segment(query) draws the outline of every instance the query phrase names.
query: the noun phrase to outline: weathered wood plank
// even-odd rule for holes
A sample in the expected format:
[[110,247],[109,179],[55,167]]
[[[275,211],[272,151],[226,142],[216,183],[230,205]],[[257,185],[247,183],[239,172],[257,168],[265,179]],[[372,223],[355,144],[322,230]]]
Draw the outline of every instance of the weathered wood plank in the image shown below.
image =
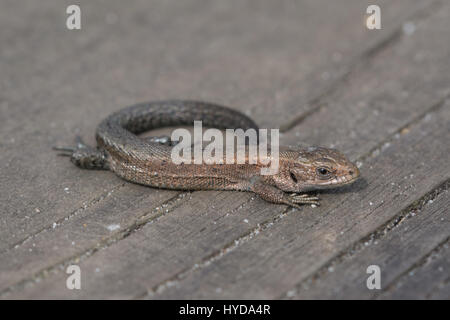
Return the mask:
[[[427,256],[450,237],[450,220],[448,209],[450,205],[450,194],[448,190],[450,181],[436,194],[432,194],[410,209],[403,212],[397,219],[380,230],[365,242],[349,250],[348,254],[341,257],[323,267],[321,272],[303,282],[301,286],[290,291],[286,297],[293,299],[367,299],[385,295],[384,290],[388,292],[387,296],[402,298],[425,298],[435,286],[449,276],[448,269],[437,272],[436,266],[443,268],[442,261],[432,266],[427,267],[428,274],[421,273],[423,278],[417,277],[414,270],[409,269]],[[381,290],[369,290],[366,285],[366,281],[369,276],[366,272],[367,266],[376,265],[380,267],[381,273]],[[389,288],[399,281],[398,277],[402,279],[401,283],[405,285],[403,289],[389,290]],[[410,290],[412,285],[416,290]],[[409,280],[413,282],[408,285]]]
[[[364,8],[355,0],[348,10],[342,6],[333,6],[333,19],[312,19],[312,13],[327,16],[320,3],[314,2],[293,10],[289,7],[260,2],[261,12],[250,14],[227,7],[205,6],[204,2],[185,2],[177,6],[155,5],[146,10],[147,2],[142,2],[135,7],[123,7],[120,2],[109,2],[107,12],[97,4],[81,2],[84,20],[82,31],[73,33],[64,28],[65,7],[58,2],[47,6],[30,1],[21,4],[11,1],[2,12],[2,43],[6,49],[2,61],[2,75],[10,82],[2,82],[2,125],[0,129],[3,137],[1,158],[6,174],[1,174],[1,202],[3,214],[0,219],[0,248],[7,256],[13,254],[16,265],[1,266],[8,270],[15,270],[15,277],[8,273],[4,286],[21,277],[25,277],[78,253],[82,253],[102,241],[101,236],[82,240],[86,235],[72,236],[69,242],[77,243],[76,249],[52,251],[50,243],[46,248],[51,254],[31,257],[28,246],[20,247],[23,242],[38,245],[34,240],[36,235],[64,224],[68,217],[92,217],[92,222],[97,222],[104,216],[96,203],[106,200],[112,190],[119,196],[108,199],[104,206],[110,208],[112,221],[128,227],[140,216],[146,214],[146,210],[120,212],[121,205],[136,208],[139,200],[142,207],[155,207],[172,196],[170,192],[162,196],[149,189],[148,199],[142,199],[142,194],[107,172],[91,172],[79,170],[46,150],[56,143],[70,143],[75,133],[80,132],[93,144],[92,134],[98,121],[112,110],[131,102],[174,95],[249,105],[257,109],[261,104],[250,101],[264,92],[267,107],[275,95],[279,106],[297,90],[296,85],[286,90],[287,69],[295,71],[288,77],[298,86],[308,83],[309,73],[333,72],[341,68],[346,57],[356,56],[385,37],[398,20],[423,6],[421,1],[386,3],[388,12],[384,20],[387,26],[382,32],[372,34],[368,42],[364,28],[354,28],[353,23],[341,23],[357,20]],[[216,28],[205,33],[199,32],[203,24],[181,23],[167,27],[167,17],[181,15],[188,21],[201,21]],[[244,65],[255,73],[229,72],[217,79],[213,68],[226,65],[228,71],[241,70]],[[329,34],[319,41],[308,29]],[[299,94],[305,102],[313,96],[307,89]],[[337,53],[345,59],[330,62],[330,52]],[[247,30],[246,37],[233,33],[233,29]],[[324,87],[321,80],[312,86],[319,91]],[[270,116],[261,115],[255,115],[261,123]],[[278,27],[285,32],[265,33]],[[202,13],[213,8],[214,14],[206,16]],[[323,50],[325,43],[338,46]],[[209,48],[206,53],[197,49],[205,45]],[[339,22],[341,29],[329,28]],[[287,59],[285,52],[296,52]],[[216,19],[217,14],[224,17],[223,22]],[[13,246],[19,246],[19,251],[10,251]],[[330,42],[327,38],[336,40],[342,37],[342,41]],[[128,75],[127,82],[119,81]],[[249,98],[248,91],[256,92]],[[317,55],[318,50],[325,53],[321,56]],[[41,251],[46,242],[40,242]],[[272,68],[259,68],[263,64]],[[25,25],[23,21],[35,21]],[[309,65],[299,64],[307,60]],[[251,40],[253,46],[245,45]],[[268,48],[262,53],[260,47]],[[56,139],[59,135],[68,138]],[[227,87],[226,83],[237,83]]]
[[450,244],[447,240],[422,261],[419,261],[419,265],[414,268],[398,280],[377,298],[381,299],[450,299],[450,280],[449,276],[450,264],[450,254],[449,250]]
[[[179,192],[158,190],[149,194],[148,189],[142,186],[134,185],[122,187],[110,191],[103,197],[90,204],[75,211],[62,221],[57,222],[22,242],[12,249],[6,250],[0,254],[0,288],[4,289],[22,280],[24,276],[32,277],[34,273],[42,270],[51,271],[45,269],[51,266],[56,266],[68,259],[85,255],[90,255],[98,249],[119,240],[145,223],[151,223],[184,199],[178,196]],[[128,200],[135,199],[134,203]]]
[[[93,276],[88,272],[93,278],[89,280],[96,284],[80,293],[54,291],[50,294],[67,296],[78,294],[89,296],[97,296],[117,290],[125,296],[129,296],[145,287],[150,286],[159,279],[168,278],[168,274],[192,265],[191,259],[186,262],[177,260],[170,251],[174,248],[178,248],[192,238],[192,243],[181,248],[181,252],[176,252],[178,257],[191,257],[192,252],[192,246],[207,245],[212,245],[211,249],[194,258],[198,260],[200,256],[207,256],[208,252],[214,253],[214,249],[221,248],[219,243],[225,244],[231,240],[236,239],[236,235],[244,233],[242,230],[234,231],[225,238],[212,237],[212,232],[203,237],[200,232],[200,237],[193,238],[193,234],[201,231],[205,226],[192,223],[195,219],[194,209],[205,197],[196,198],[198,194],[205,194],[209,197],[210,193],[195,193],[193,195],[194,205],[186,202],[186,207],[181,207],[159,221],[157,226],[144,227],[139,233],[133,235],[114,246],[114,250],[105,250],[97,254],[95,258],[86,260],[82,268],[93,271],[102,265],[109,267],[104,273]],[[383,123],[391,121],[392,111],[383,113],[381,117],[371,120],[379,126],[371,125],[372,130],[378,128],[375,132],[377,138],[369,142],[369,149],[373,148],[379,141],[390,134],[383,131]],[[252,203],[246,210],[256,211],[262,208],[266,208],[266,213],[262,213],[262,216],[256,217],[261,223],[278,215],[274,211],[275,206],[269,206],[265,203],[258,200],[253,201],[247,198]],[[397,129],[409,121],[413,120],[419,115],[425,111],[423,101],[412,102],[411,107],[412,112],[405,118],[397,117]],[[52,280],[54,285],[61,283],[66,275],[60,274],[47,283],[38,286],[42,288],[52,289]],[[223,200],[218,201],[217,204],[223,206],[232,202],[236,194],[235,192],[231,198],[230,193],[213,193],[221,196],[225,194]],[[343,195],[331,194],[325,200],[324,206],[332,207],[332,202],[341,199]],[[218,221],[224,213],[223,211],[213,212],[206,210],[201,213]],[[435,98],[439,99],[444,93],[438,85],[440,83],[439,79],[434,79],[436,87]],[[127,274],[132,276],[136,283],[120,283],[121,277]],[[183,221],[182,225],[194,229],[185,234],[179,234],[180,221]],[[220,225],[221,229],[230,230],[230,226],[237,223],[235,219]],[[305,213],[310,212],[310,216],[306,215],[306,219],[313,223],[315,212],[305,207]],[[448,56],[448,52],[440,50],[433,58],[443,59]],[[317,125],[313,120],[309,125],[309,117],[302,127],[313,129]],[[179,240],[173,243],[163,239],[175,233]],[[127,253],[131,251],[132,257],[115,262],[125,251]],[[342,105],[337,108],[330,108],[329,112],[336,112],[336,116],[344,110]],[[105,276],[110,279],[114,278],[114,274],[118,274],[116,279],[107,284],[103,282]],[[384,77],[395,77],[395,70],[391,72],[385,71]],[[157,230],[160,225],[165,225],[165,228],[169,228],[164,234]],[[324,128],[321,136],[325,136],[333,127]],[[361,91],[355,79],[353,92]],[[150,262],[154,263],[150,269],[146,269]],[[361,142],[360,147],[366,146],[365,140]],[[142,257],[142,262],[135,262],[138,257]],[[150,252],[153,259],[146,260]],[[374,83],[372,88],[376,89],[379,85]],[[165,245],[164,250],[155,249]],[[411,78],[417,77],[416,73],[412,73]],[[279,206],[279,213],[285,210]],[[379,59],[377,65],[383,65]],[[364,110],[370,110],[369,104]],[[417,73],[424,72],[420,68]],[[399,55],[398,59],[406,57]],[[242,194],[244,198],[250,195]],[[406,45],[403,41],[400,46]],[[99,286],[100,281],[104,287]],[[272,210],[267,213],[267,208]],[[145,238],[147,243],[142,243]],[[304,221],[302,217],[296,217]],[[344,136],[349,134],[348,130]],[[252,219],[247,219],[253,223]],[[414,194],[410,196],[414,198]],[[184,221],[192,221],[187,223]]]
[[250,241],[244,241],[225,257],[209,265],[206,263],[200,268],[184,275],[172,283],[164,283],[154,292],[150,291],[150,298],[273,298],[281,296],[293,289],[295,283],[299,283],[324,265],[334,257],[381,227],[396,216],[402,210],[435,186],[436,182],[450,179],[450,168],[447,158],[450,150],[441,148],[449,138],[450,104],[448,103],[428,120],[422,120],[418,125],[411,128],[411,132],[393,143],[392,146],[376,157],[369,159],[364,167],[364,176],[367,182],[365,188],[360,184],[351,189],[357,192],[348,195],[341,194],[323,205],[320,210],[305,209],[301,214],[294,212],[286,216],[281,223],[275,224]]
[[[162,282],[185,267],[194,265],[199,259],[221,249],[234,239],[239,237],[257,226],[257,222],[271,216],[273,208],[260,206],[255,208],[249,205],[255,200],[248,198],[246,193],[237,193],[232,203],[221,200],[212,212],[209,202],[211,198],[211,192],[197,192],[197,196],[189,201],[189,205],[174,210],[165,215],[155,223],[146,225],[138,232],[133,233],[128,237],[115,244],[121,247],[119,256],[114,249],[111,256],[103,247],[95,256],[101,252],[105,252],[108,260],[113,259],[113,263],[105,263],[102,256],[101,261],[88,259],[84,262],[84,257],[74,263],[88,263],[89,267],[82,266],[82,270],[86,270],[85,277],[86,290],[65,292],[72,297],[83,297],[86,293],[90,298],[99,297],[105,297],[105,286],[96,287],[88,284],[99,280],[104,275],[109,275],[117,278],[111,281],[108,285],[120,286],[107,294],[110,298],[112,291],[117,297],[129,298],[146,291],[145,283],[149,281],[155,283]],[[57,296],[61,293],[50,289],[49,294]],[[98,272],[92,273],[88,271],[91,267]],[[227,193],[221,193],[218,198],[225,197]],[[65,278],[64,274],[57,274],[57,278],[61,277]],[[51,284],[58,286],[59,279]],[[59,266],[54,271],[60,272]],[[123,269],[124,264],[129,267]],[[44,239],[44,244],[49,241]],[[42,276],[37,279],[42,281]],[[128,279],[126,282],[120,279]],[[92,266],[89,261],[93,262]]]
[[[179,4],[139,2],[134,6],[125,6],[119,1],[109,2],[107,8],[98,3],[80,1],[84,18],[81,31],[68,31],[65,27],[65,4],[55,1],[42,3],[9,1],[1,13],[2,71],[1,96],[2,144],[0,159],[2,166],[0,201],[0,250],[7,250],[58,222],[90,203],[94,203],[121,185],[121,181],[107,172],[91,172],[79,170],[49,151],[53,144],[70,144],[75,134],[81,134],[92,144],[95,127],[104,116],[124,105],[150,99],[164,99],[170,97],[206,99],[249,110],[258,122],[274,125],[272,107],[276,107],[281,118],[303,112],[302,105],[324,90],[340,69],[348,67],[352,59],[387,37],[403,18],[433,1],[412,1],[381,2],[386,11],[383,31],[370,33],[360,26],[361,13],[365,9],[362,1],[352,0],[345,6],[324,1],[287,1],[275,4],[271,1],[258,2],[258,10],[251,10],[252,2],[236,1],[234,6],[223,6],[221,2],[185,1]],[[328,71],[326,82],[319,76]],[[131,196],[130,203],[137,200]]]

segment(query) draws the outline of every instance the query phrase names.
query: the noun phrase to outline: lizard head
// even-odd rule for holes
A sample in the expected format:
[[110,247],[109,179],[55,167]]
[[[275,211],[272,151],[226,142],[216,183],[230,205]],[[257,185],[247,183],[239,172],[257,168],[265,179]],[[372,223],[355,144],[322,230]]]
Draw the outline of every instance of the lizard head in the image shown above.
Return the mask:
[[311,190],[335,187],[349,184],[354,182],[359,177],[360,173],[356,165],[349,161],[343,154],[336,150],[322,147],[301,147],[295,148],[291,147],[285,150],[280,150],[279,157],[279,172],[272,176],[272,180],[276,187],[287,192],[302,192]]

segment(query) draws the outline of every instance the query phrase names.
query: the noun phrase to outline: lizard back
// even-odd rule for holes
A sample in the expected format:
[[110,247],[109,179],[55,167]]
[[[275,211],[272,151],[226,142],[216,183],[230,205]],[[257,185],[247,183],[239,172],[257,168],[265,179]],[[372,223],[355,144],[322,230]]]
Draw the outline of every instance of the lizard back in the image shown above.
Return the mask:
[[[239,179],[230,178],[237,177],[238,166],[228,164],[209,166],[203,166],[192,164],[186,164],[180,167],[172,163],[171,159],[172,147],[143,139],[136,135],[157,128],[182,125],[192,125],[194,121],[201,120],[203,125],[220,129],[232,128],[251,129],[258,130],[258,126],[247,116],[239,112],[223,106],[203,102],[174,100],[172,101],[159,101],[139,104],[128,107],[110,115],[99,124],[96,133],[98,147],[105,152],[109,163],[109,169],[126,180],[141,184],[164,188],[193,190],[208,189],[238,189]],[[241,175],[247,176],[258,170],[256,166],[242,166]],[[232,171],[235,175],[229,175]]]

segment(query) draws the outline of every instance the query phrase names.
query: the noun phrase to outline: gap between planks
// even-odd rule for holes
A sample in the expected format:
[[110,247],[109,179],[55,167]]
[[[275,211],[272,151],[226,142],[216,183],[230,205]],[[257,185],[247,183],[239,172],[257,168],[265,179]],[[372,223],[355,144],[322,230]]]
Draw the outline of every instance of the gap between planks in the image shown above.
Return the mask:
[[70,220],[78,215],[82,212],[88,209],[94,205],[104,200],[110,196],[115,192],[125,186],[128,183],[124,182],[109,189],[97,196],[86,202],[83,202],[83,206],[76,209],[72,211],[66,216],[55,221],[50,225],[46,226],[41,229],[11,245],[0,252],[0,255],[17,248],[31,240],[37,236],[43,233],[51,230],[64,224],[65,222]]
[[[370,60],[379,53],[399,41],[404,35],[402,30],[403,26],[403,20],[402,23],[393,28],[393,31],[374,45],[361,53],[354,61],[347,63],[347,66],[344,66],[347,70],[331,84],[320,94],[311,100],[306,104],[311,107],[301,114],[295,117],[291,120],[281,125],[280,126],[280,132],[284,133],[297,126],[310,116],[320,111],[328,105],[321,102],[323,98],[332,94],[348,79],[350,75],[366,64],[366,62]],[[429,6],[420,9],[413,13],[405,21],[411,20],[420,21],[425,19],[442,6],[442,1],[434,1]]]
[[[324,264],[315,272],[294,286],[294,289],[292,289],[279,296],[278,299],[288,299],[296,296],[305,284],[308,284],[318,280],[327,273],[330,268],[336,268],[336,266],[355,256],[365,248],[367,244],[371,244],[385,237],[389,233],[398,229],[401,224],[407,220],[411,219],[415,216],[427,206],[429,201],[433,201],[442,193],[450,189],[450,179],[447,179],[436,186],[417,200],[402,210],[396,215],[384,224],[366,236],[351,245]],[[392,281],[386,289],[387,290],[403,276],[408,273],[413,269],[421,265],[416,263],[404,273]],[[430,254],[443,244],[442,243],[432,249],[426,256]],[[422,257],[419,261],[423,261]]]
[[26,278],[0,291],[0,298],[7,295],[11,292],[17,289],[22,288],[32,283],[37,282],[66,268],[70,263],[74,262],[78,263],[85,260],[99,251],[109,247],[118,241],[123,240],[146,225],[154,223],[161,219],[161,218],[174,210],[178,207],[185,201],[187,196],[191,194],[190,192],[180,192],[164,202],[158,207],[154,208],[138,218],[129,226],[116,232],[110,237],[102,239],[93,247],[91,247],[71,257],[65,259],[58,263],[40,270],[34,274],[31,278]]
[[[403,283],[406,277],[420,268],[432,262],[439,254],[448,249],[450,242],[450,236],[443,241],[434,247],[430,252],[420,259],[409,268],[397,277],[385,288],[380,291],[375,293],[374,297],[371,299],[377,299],[384,294],[388,293],[393,289],[399,284]],[[446,282],[450,279],[448,278],[442,282]]]

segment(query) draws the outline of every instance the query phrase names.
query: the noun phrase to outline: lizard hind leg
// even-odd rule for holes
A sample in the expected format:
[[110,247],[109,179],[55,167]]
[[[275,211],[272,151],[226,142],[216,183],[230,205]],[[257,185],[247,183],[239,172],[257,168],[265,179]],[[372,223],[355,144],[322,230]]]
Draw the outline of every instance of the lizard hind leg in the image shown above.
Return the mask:
[[108,169],[108,163],[106,155],[104,152],[96,148],[91,147],[87,145],[82,141],[81,137],[77,136],[75,140],[75,146],[71,147],[53,147],[53,149],[57,151],[61,151],[60,155],[65,156],[69,156],[72,163],[81,168],[88,169]]

